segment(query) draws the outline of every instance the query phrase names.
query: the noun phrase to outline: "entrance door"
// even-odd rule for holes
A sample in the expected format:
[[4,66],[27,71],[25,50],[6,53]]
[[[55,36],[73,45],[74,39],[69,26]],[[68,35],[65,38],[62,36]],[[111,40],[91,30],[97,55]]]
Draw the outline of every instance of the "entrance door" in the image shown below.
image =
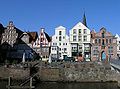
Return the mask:
[[106,57],[106,55],[104,51],[103,50],[101,57],[102,55],[101,60],[104,61],[105,61]]

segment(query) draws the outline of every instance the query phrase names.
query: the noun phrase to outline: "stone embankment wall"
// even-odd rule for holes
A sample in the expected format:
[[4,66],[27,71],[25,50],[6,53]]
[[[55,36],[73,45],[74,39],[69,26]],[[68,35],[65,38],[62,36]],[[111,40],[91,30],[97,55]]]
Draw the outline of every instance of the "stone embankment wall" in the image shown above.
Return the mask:
[[[110,65],[108,64],[103,63],[99,62],[74,62],[76,63],[64,62],[66,63],[61,63],[57,65],[57,64],[56,62],[53,66],[52,64],[43,66],[42,67],[38,66],[38,73],[37,77],[42,81],[50,81],[67,82],[99,82],[104,81],[102,82],[111,81],[116,81],[120,82],[120,74],[112,70],[111,69]],[[4,79],[9,77],[10,76],[14,79],[24,79],[30,75],[30,69],[28,68],[10,68],[0,67],[0,78],[4,78]]]
[[79,63],[65,63],[61,65],[64,67],[54,68],[43,68],[40,70],[39,71],[39,77],[41,81],[56,81],[71,82],[97,82],[104,81],[102,82],[111,81],[118,81],[120,80],[119,77],[120,79],[120,74],[116,73],[116,72],[111,70],[111,68],[109,64],[106,64],[98,62],[97,63],[91,62],[84,62]]
[[0,67],[0,78],[3,79],[7,79],[8,77],[12,77],[12,79],[23,79],[29,76],[30,72],[30,71],[27,67],[26,69],[20,68],[12,68]]

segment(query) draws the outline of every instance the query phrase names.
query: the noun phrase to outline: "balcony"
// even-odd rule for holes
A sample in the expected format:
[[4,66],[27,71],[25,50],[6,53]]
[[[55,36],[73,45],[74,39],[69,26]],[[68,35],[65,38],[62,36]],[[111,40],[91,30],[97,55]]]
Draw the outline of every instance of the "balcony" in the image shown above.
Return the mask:
[[84,51],[86,52],[90,52],[90,48],[85,48]]

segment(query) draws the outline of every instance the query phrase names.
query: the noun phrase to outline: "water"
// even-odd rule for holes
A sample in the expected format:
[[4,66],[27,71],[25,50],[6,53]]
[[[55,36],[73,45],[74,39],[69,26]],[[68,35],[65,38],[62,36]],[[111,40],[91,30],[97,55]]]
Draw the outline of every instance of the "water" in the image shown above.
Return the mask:
[[[50,82],[52,83],[48,82],[44,82],[46,83],[40,83],[36,84],[36,88],[34,89],[120,89],[120,88],[117,87],[117,83],[60,83]],[[7,82],[5,81],[0,81],[0,89],[6,89]]]

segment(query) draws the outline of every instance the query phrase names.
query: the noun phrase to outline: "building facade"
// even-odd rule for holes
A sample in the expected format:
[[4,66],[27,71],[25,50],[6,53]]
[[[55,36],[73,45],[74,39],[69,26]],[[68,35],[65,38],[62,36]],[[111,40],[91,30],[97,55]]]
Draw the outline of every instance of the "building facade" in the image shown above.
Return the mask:
[[120,37],[117,33],[115,37],[117,38],[117,56],[120,60]]
[[39,55],[42,59],[44,61],[48,61],[49,59],[50,51],[51,43],[51,39],[49,35],[45,32],[44,28],[41,28],[40,34],[39,35],[36,41],[34,42],[33,47],[34,51],[39,54]]
[[25,54],[25,59],[30,60],[28,59],[33,59],[34,54],[33,56],[33,54],[34,52],[32,48],[31,47],[32,41],[36,40],[34,38],[30,33],[31,32],[24,32],[17,28],[15,26],[11,20],[6,28],[5,26],[4,34],[3,32],[2,36],[1,45],[1,49],[2,51],[1,52],[4,60],[12,60],[10,61],[16,60],[20,62],[21,61],[22,61],[23,54]]
[[62,26],[60,26],[56,28],[55,31],[55,35],[52,36],[51,51],[51,57],[54,58],[62,60],[66,58],[67,57],[71,57],[71,49],[69,41],[69,38],[67,34],[66,33],[66,28]]
[[71,48],[72,56],[76,58],[76,61],[90,61],[90,52],[91,54],[90,49],[90,30],[82,23],[80,22],[76,24],[70,31],[70,40]]
[[104,27],[102,28],[101,28],[99,32],[96,33],[95,31],[91,31],[91,60],[94,61],[109,61],[113,59],[116,59],[117,57],[117,40],[115,36],[113,36],[109,31],[108,33]]

